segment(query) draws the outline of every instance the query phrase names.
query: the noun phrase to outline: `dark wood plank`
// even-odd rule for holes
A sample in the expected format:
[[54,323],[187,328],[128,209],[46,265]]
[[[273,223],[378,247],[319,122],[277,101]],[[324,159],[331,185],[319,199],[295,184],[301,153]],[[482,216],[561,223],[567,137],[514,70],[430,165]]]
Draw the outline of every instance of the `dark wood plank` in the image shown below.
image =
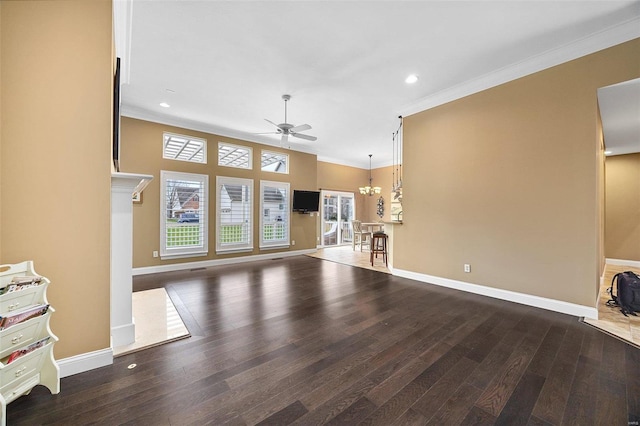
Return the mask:
[[504,408],[500,413],[496,421],[495,425],[503,425],[507,426],[527,423],[545,380],[544,378],[538,375],[529,372],[524,374],[523,378],[519,382]]
[[[61,379],[61,394],[53,395],[40,386],[7,406],[7,422],[12,426],[43,424],[152,424],[156,425],[197,424],[292,424],[296,425],[347,424],[527,424],[531,425],[584,424],[622,424],[640,419],[640,350],[581,323],[574,317],[418,282],[299,255],[285,259],[134,277],[134,289],[166,288],[193,337],[117,358],[112,365]],[[126,367],[134,362],[138,365],[133,371]]]
[[299,401],[295,401],[295,402],[270,416],[257,424],[263,426],[271,426],[269,425],[277,426],[290,423],[308,412],[304,405]]

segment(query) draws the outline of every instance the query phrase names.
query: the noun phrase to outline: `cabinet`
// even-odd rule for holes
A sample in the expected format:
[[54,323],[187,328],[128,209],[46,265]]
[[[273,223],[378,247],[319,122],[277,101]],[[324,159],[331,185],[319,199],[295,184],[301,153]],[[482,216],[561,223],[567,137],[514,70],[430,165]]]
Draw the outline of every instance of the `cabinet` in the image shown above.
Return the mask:
[[[34,270],[32,260],[12,265],[0,265],[0,323],[0,404],[2,409],[0,426],[6,426],[6,405],[21,396],[29,393],[34,386],[41,384],[45,386],[54,394],[60,393],[60,377],[59,368],[53,357],[53,345],[58,339],[51,331],[49,322],[54,310],[48,303],[46,293],[50,283],[47,278],[39,276]],[[29,281],[23,277],[38,277],[35,284],[19,286],[12,291],[8,289],[16,280]]]

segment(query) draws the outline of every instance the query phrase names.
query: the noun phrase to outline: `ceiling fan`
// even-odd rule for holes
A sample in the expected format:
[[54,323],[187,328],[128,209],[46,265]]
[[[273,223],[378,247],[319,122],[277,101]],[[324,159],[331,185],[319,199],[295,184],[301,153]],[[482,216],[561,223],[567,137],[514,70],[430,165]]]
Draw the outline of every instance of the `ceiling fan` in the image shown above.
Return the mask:
[[268,122],[276,126],[277,130],[276,132],[269,132],[275,134],[282,134],[281,141],[282,143],[286,143],[288,140],[288,136],[299,138],[311,141],[316,141],[317,137],[299,133],[299,132],[312,129],[309,124],[304,124],[296,126],[292,124],[287,123],[287,102],[291,99],[290,95],[285,94],[281,96],[285,103],[285,118],[283,123],[277,124],[272,121],[265,119]]

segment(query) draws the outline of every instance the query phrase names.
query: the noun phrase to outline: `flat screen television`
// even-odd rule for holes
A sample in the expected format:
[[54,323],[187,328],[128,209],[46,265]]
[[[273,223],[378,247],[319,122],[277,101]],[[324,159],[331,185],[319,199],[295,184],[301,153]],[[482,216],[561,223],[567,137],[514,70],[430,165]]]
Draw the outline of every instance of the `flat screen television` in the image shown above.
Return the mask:
[[295,212],[307,213],[310,212],[319,212],[320,191],[293,190],[293,205],[292,210]]
[[113,133],[112,152],[115,172],[120,172],[120,58],[116,58],[116,67],[114,75],[113,94]]

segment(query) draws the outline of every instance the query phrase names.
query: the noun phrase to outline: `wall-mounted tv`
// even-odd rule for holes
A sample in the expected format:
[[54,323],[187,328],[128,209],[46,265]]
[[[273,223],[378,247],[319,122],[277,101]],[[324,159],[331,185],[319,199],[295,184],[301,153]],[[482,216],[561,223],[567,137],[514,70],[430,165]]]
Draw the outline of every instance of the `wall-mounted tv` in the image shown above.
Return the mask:
[[120,170],[120,58],[116,58],[116,67],[114,75],[113,94],[113,136],[112,151],[114,168],[118,173]]
[[319,212],[320,191],[293,190],[293,205],[292,210],[295,212],[307,213],[312,212]]

